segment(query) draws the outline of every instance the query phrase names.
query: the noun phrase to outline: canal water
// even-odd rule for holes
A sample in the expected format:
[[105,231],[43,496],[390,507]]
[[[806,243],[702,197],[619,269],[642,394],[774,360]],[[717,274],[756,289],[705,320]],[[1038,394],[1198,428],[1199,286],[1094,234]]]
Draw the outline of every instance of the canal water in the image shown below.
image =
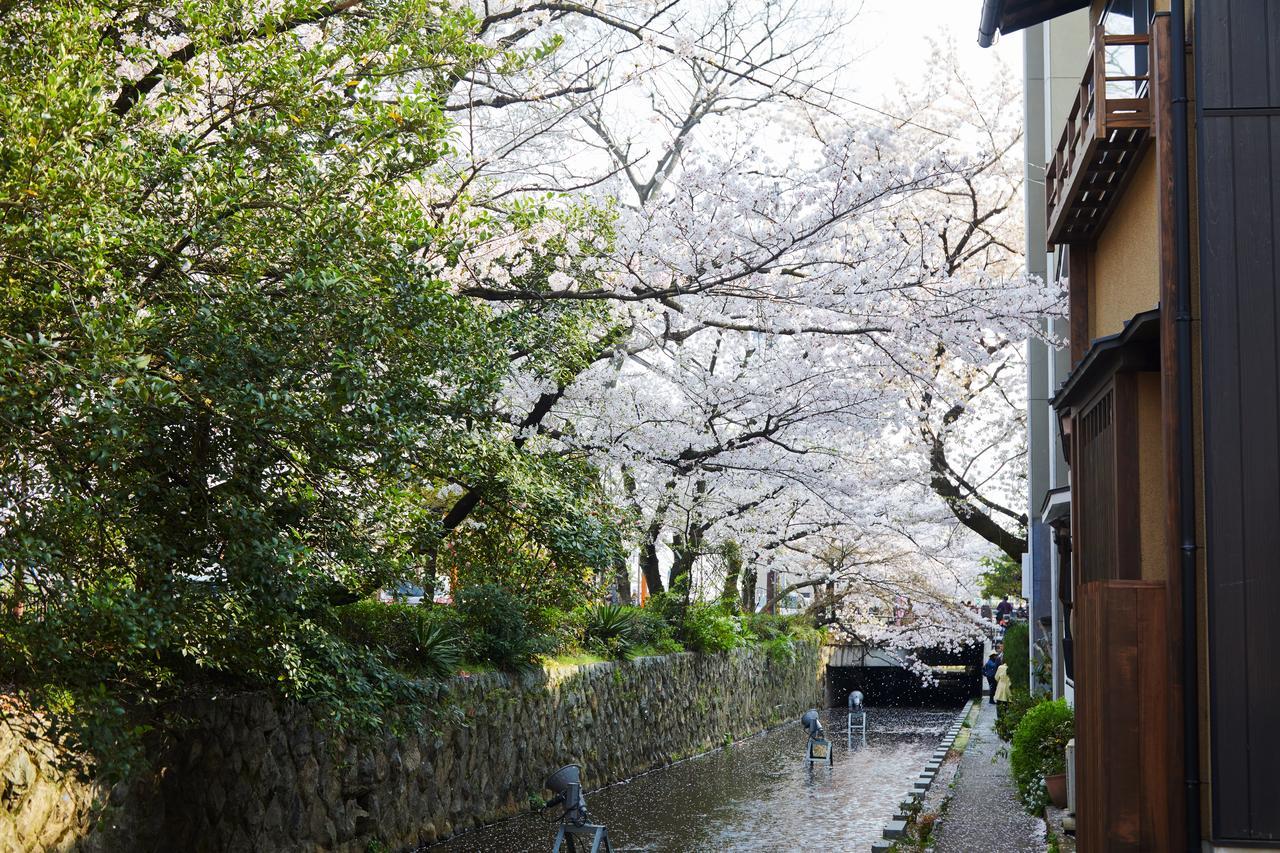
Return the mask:
[[[847,716],[843,710],[824,711],[823,724],[834,745],[834,767],[804,763],[806,736],[798,722],[784,725],[728,747],[587,794],[588,807],[594,820],[607,826],[614,851],[864,851],[879,835],[959,709],[886,708],[869,710],[866,747],[856,740],[853,750],[846,749],[844,732]],[[514,853],[550,850],[556,828],[550,816],[531,814],[463,834],[428,849],[474,853]]]

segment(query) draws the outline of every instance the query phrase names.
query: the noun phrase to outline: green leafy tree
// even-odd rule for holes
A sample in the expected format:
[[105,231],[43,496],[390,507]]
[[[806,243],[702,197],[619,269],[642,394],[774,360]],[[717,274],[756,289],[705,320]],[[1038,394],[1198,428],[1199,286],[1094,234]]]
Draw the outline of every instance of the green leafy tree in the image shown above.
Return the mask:
[[986,569],[979,574],[980,594],[985,598],[1021,597],[1022,586],[1021,565],[1008,555],[1002,554],[996,557],[983,557],[978,562]]
[[[475,211],[441,165],[454,131],[442,106],[449,90],[496,51],[478,44],[473,14],[424,0],[285,0],[279,3],[20,0],[0,5],[0,563],[9,618],[0,625],[0,679],[16,681],[74,745],[122,755],[118,710],[151,707],[192,686],[259,685],[327,707],[336,723],[373,725],[410,684],[328,632],[331,608],[398,580],[435,576],[440,543],[458,527],[449,488],[518,508],[511,531],[541,563],[579,571],[617,541],[598,509],[593,478],[520,438],[500,402],[514,359],[528,375],[560,388],[610,341],[611,321],[602,307],[532,299],[495,308],[465,298],[424,259],[433,252],[455,259],[491,240],[557,222],[608,241],[609,213],[563,207],[543,198]],[[542,239],[534,261],[513,273],[535,294],[553,275],[590,276],[578,261],[593,250]]]
[[1015,622],[1006,629],[1004,636],[1004,662],[1008,665],[1011,687],[1016,691],[1023,693],[1030,692],[1030,650],[1028,625],[1024,622]]

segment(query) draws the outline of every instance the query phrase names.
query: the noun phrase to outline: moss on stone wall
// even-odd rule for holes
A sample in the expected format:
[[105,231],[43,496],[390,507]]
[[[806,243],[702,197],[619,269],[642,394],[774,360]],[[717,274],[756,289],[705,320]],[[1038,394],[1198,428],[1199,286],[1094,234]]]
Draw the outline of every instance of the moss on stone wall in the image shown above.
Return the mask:
[[281,706],[257,695],[203,703],[189,712],[196,724],[156,759],[156,774],[114,793],[115,806],[101,826],[91,831],[90,805],[101,792],[88,784],[60,777],[47,747],[10,728],[0,727],[0,851],[12,850],[334,850],[364,853],[372,843],[405,850],[526,810],[541,797],[541,782],[548,772],[568,762],[581,763],[590,788],[614,782],[749,735],[821,703],[822,675],[817,644],[800,643],[795,661],[773,661],[763,649],[750,648],[714,655],[682,654],[541,670],[521,676],[493,674],[456,678],[434,708],[406,709],[411,732],[370,743],[329,736],[305,708]]

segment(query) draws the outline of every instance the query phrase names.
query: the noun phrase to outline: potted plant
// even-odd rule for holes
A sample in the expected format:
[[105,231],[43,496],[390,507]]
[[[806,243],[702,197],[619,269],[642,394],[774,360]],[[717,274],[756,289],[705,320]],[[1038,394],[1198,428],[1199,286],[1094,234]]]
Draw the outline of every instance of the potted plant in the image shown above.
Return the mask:
[[1040,815],[1049,801],[1061,807],[1066,805],[1065,752],[1066,743],[1074,736],[1074,716],[1072,708],[1063,700],[1040,703],[1027,711],[1014,732],[1010,757],[1011,769],[1022,800],[1029,812]]
[[1067,779],[1065,771],[1045,776],[1045,784],[1051,803],[1058,808],[1065,808],[1068,802],[1067,789]]

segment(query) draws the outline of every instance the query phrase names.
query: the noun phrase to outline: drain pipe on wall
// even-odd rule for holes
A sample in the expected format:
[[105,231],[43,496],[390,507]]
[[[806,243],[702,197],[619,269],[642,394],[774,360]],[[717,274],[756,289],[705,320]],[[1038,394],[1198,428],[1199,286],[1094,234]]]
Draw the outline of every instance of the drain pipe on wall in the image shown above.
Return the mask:
[[1173,193],[1175,214],[1176,290],[1175,339],[1179,427],[1178,440],[1178,478],[1181,599],[1183,756],[1185,791],[1186,850],[1190,853],[1200,853],[1201,839],[1199,762],[1200,758],[1198,664],[1196,489],[1195,485],[1194,400],[1192,340],[1188,126],[1188,101],[1186,51],[1185,0],[1171,0],[1171,36]]
[[1004,0],[985,0],[981,11],[978,43],[980,47],[987,48],[993,44],[998,26],[998,22],[1004,5]]

